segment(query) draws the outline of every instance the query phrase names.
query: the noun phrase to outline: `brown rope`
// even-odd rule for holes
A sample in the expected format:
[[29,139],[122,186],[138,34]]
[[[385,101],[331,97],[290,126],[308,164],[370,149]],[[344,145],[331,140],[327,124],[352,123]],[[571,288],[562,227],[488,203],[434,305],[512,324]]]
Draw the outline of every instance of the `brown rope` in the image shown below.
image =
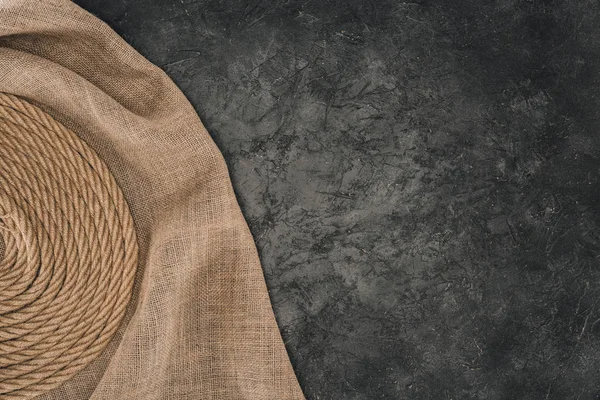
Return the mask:
[[100,354],[116,331],[130,299],[137,262],[138,248],[131,215],[121,192],[110,172],[94,151],[73,133],[35,106],[12,95],[0,93],[0,231],[4,244],[4,253],[0,265],[0,399],[20,399],[32,397],[56,387],[82,369]]

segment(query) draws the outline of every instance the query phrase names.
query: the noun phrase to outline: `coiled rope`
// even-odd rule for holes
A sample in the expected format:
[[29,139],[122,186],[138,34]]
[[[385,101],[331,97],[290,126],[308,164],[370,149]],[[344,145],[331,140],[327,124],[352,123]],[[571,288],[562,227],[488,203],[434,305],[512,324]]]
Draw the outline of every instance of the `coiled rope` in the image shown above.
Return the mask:
[[0,265],[0,399],[21,399],[33,397],[56,387],[82,369],[100,354],[117,330],[131,296],[138,255],[137,242],[132,219],[122,194],[110,172],[94,151],[72,132],[37,107],[13,95],[0,93],[0,229],[4,250]]

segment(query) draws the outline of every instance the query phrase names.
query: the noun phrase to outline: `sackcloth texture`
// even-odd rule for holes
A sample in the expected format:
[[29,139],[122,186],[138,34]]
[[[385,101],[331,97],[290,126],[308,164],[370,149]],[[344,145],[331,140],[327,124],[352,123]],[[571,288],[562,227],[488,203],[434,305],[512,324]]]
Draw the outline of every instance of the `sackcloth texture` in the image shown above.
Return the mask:
[[[0,174],[0,215],[2,261],[0,265],[0,301],[28,281],[44,279],[38,289],[0,305],[0,351],[0,399],[34,398],[46,400],[114,399],[159,400],[174,399],[303,399],[275,320],[254,242],[235,198],[224,159],[188,101],[164,72],[143,58],[100,20],[67,0],[1,0],[0,7]],[[53,270],[45,275],[42,268],[32,276],[10,275],[9,264],[16,265],[28,257],[47,263],[41,254],[53,254]],[[97,284],[62,302],[60,295],[81,280],[68,278],[76,263],[99,270],[76,271]],[[52,298],[39,316],[26,306],[43,296],[42,291]],[[89,322],[84,334],[74,336],[72,328],[83,321]],[[16,390],[19,378],[29,379],[29,389]],[[26,332],[35,332],[33,341],[17,340]]]

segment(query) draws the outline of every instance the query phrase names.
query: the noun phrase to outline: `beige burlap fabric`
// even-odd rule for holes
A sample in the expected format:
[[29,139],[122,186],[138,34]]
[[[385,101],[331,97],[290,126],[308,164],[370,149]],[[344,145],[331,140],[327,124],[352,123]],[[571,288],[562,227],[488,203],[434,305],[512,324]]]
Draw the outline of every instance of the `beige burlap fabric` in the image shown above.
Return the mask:
[[276,324],[255,247],[234,195],[224,160],[187,100],[164,73],[133,50],[105,24],[67,0],[1,0],[0,5],[0,94],[0,148],[0,225],[4,242],[0,273],[0,399],[36,398],[48,400],[115,399],[303,399]]

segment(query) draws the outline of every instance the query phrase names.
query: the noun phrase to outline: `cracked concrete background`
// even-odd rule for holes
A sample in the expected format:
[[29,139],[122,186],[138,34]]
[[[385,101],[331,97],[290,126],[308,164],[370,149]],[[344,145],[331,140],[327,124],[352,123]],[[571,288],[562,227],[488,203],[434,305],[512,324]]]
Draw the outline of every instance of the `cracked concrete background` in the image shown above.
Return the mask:
[[79,4],[107,22],[143,55],[166,71],[189,98],[225,156],[240,204],[254,235],[260,253],[276,316],[299,380],[309,399],[600,399],[600,138],[599,134],[600,2],[593,0],[420,0],[412,2],[385,0],[179,0],[77,0]]

